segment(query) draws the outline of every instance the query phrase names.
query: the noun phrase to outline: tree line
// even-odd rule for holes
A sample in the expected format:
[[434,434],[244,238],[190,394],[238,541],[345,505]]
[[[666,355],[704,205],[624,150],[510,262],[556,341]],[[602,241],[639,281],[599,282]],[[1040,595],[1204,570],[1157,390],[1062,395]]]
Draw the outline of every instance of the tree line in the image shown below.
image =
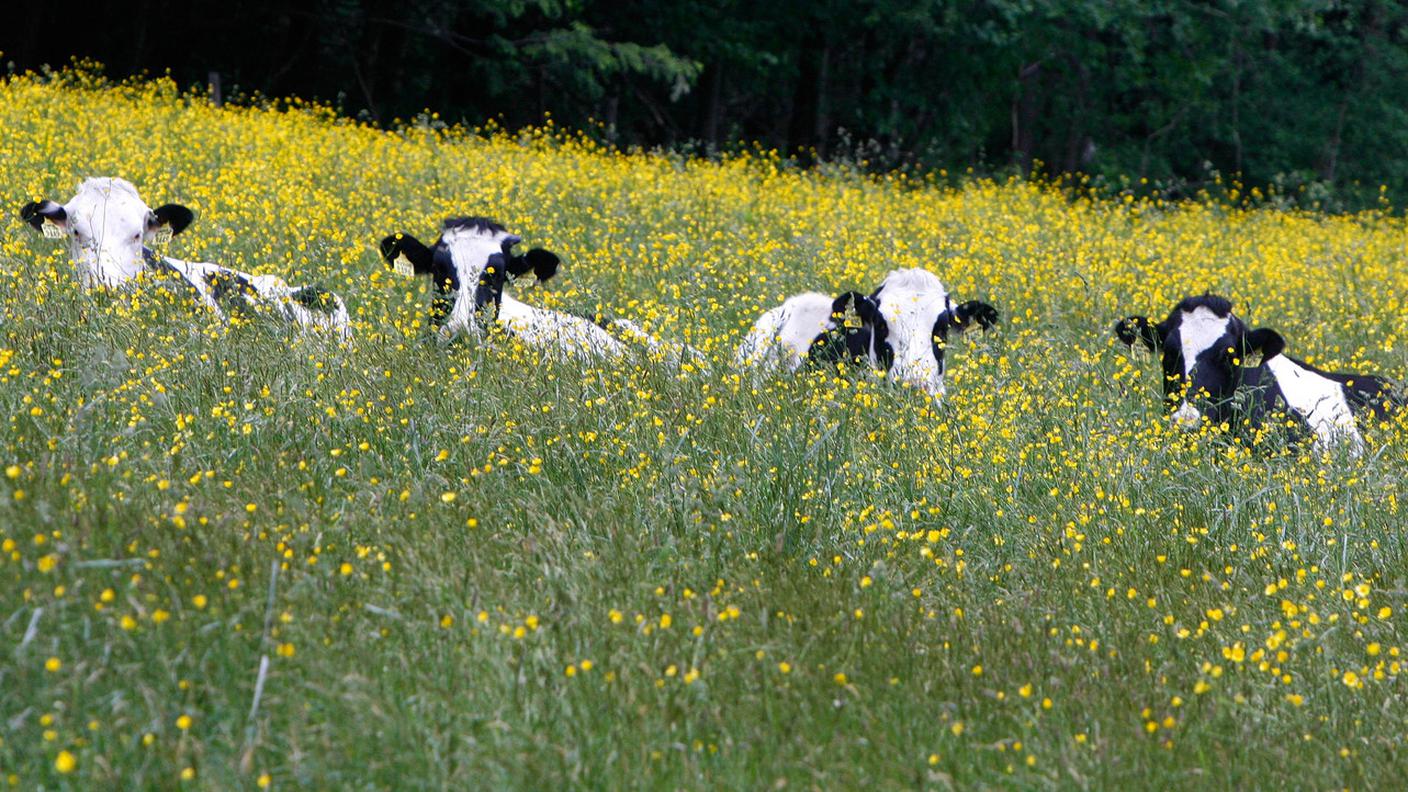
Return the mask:
[[1380,184],[1396,202],[1408,195],[1408,8],[1399,0],[774,0],[331,0],[220,2],[209,0],[137,0],[78,8],[52,3],[22,3],[0,32],[0,51],[15,70],[64,65],[73,56],[97,59],[112,76],[169,72],[183,85],[201,84],[216,74],[223,94],[315,97],[384,126],[434,108],[444,119],[477,125],[492,118],[511,128],[552,118],[565,127],[588,128],[611,144],[713,152],[752,140],[804,161],[842,159],[868,166],[1088,175],[1110,184],[1151,185],[1175,195],[1197,191],[1220,173],[1342,206],[1376,201]]

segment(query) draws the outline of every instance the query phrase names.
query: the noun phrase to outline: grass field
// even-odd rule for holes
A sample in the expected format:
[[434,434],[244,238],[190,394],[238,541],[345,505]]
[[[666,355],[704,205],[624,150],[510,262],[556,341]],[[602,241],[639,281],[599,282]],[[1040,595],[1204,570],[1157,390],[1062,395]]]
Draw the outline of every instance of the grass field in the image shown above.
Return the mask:
[[[954,189],[918,180],[790,170],[763,152],[714,162],[606,152],[564,133],[477,136],[419,126],[394,135],[356,126],[315,108],[214,110],[158,82],[115,88],[72,74],[53,85],[16,77],[0,86],[0,265],[0,781],[21,788],[485,788],[1391,788],[1408,769],[1408,561],[1405,518],[1408,424],[1373,427],[1363,458],[1229,442],[1216,427],[1186,436],[1170,429],[1159,405],[1158,362],[1113,340],[1110,325],[1125,313],[1163,314],[1180,297],[1210,289],[1231,296],[1250,323],[1280,329],[1292,353],[1326,367],[1407,373],[1408,227],[1388,211],[1341,217],[1242,207],[1235,198],[1184,204],[1074,198],[1053,187],[975,181]],[[431,239],[446,214],[487,214],[566,259],[557,281],[518,295],[532,303],[625,316],[707,351],[711,366],[555,364],[505,342],[438,344],[426,329],[424,285],[392,277],[374,246],[393,230]],[[226,329],[154,284],[126,293],[81,293],[63,251],[14,218],[25,200],[69,197],[82,176],[127,177],[151,204],[184,202],[199,219],[167,252],[336,288],[353,311],[357,337],[346,348],[257,322]],[[940,406],[873,376],[829,371],[757,381],[731,370],[732,349],[757,313],[797,290],[871,288],[887,269],[927,266],[962,299],[986,299],[1003,311],[1002,325],[950,348],[949,396]],[[269,663],[258,706],[251,711],[262,657]]]

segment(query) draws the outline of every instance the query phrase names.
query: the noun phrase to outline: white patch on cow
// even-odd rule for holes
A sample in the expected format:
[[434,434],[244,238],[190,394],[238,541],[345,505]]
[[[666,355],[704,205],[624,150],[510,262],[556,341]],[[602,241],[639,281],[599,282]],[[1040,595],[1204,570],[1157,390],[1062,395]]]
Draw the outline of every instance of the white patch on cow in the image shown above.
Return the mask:
[[665,341],[650,333],[634,321],[622,318],[615,318],[608,323],[609,327],[620,338],[644,348],[654,358],[672,363],[680,363],[687,358],[694,363],[705,364],[708,360],[703,353],[688,344],[676,341]]
[[940,314],[952,307],[946,288],[937,276],[926,270],[915,268],[889,272],[877,292],[880,312],[888,324],[889,330],[888,340],[894,353],[894,364],[889,375],[898,381],[918,387],[935,396],[945,393],[944,374],[933,352],[933,328]]
[[1221,338],[1228,333],[1231,316],[1219,316],[1206,306],[1200,306],[1192,311],[1182,311],[1181,321],[1178,327],[1184,364],[1184,372],[1186,376],[1191,376],[1198,355],[1210,348]]
[[526,345],[545,350],[559,358],[618,358],[624,355],[625,347],[598,325],[582,317],[528,305],[504,294],[499,308],[497,322]]
[[789,372],[796,371],[805,361],[813,341],[820,334],[836,327],[831,315],[834,298],[821,293],[807,292],[789,298],[779,306],[764,313],[754,324],[738,348],[735,358],[739,367],[766,368],[780,367]]
[[[1198,355],[1210,348],[1229,332],[1231,316],[1219,316],[1207,306],[1200,306],[1191,311],[1181,311],[1181,320],[1178,327],[1185,377],[1191,379]],[[1173,415],[1175,421],[1186,428],[1196,428],[1200,422],[1200,413],[1185,397]]]
[[1340,383],[1305,368],[1283,355],[1275,355],[1263,364],[1274,376],[1280,391],[1288,406],[1306,421],[1315,435],[1317,447],[1330,447],[1341,441],[1348,442],[1356,455],[1363,450],[1363,439],[1357,427],[1343,387]]
[[481,331],[476,315],[475,294],[480,277],[484,274],[491,256],[503,253],[503,243],[510,235],[505,231],[474,227],[451,227],[443,231],[441,240],[449,251],[460,286],[443,332],[451,336],[463,331],[477,332]]
[[341,298],[333,292],[325,292],[325,298],[331,303],[330,310],[325,311],[311,308],[298,302],[293,296],[305,287],[290,286],[281,277],[270,275],[254,275],[207,262],[193,262],[162,256],[161,261],[182,278],[187,285],[196,292],[201,303],[223,318],[225,313],[215,300],[208,287],[209,278],[239,278],[249,283],[254,293],[249,298],[251,308],[280,318],[301,329],[317,329],[331,333],[343,340],[349,340],[352,334],[349,314]]

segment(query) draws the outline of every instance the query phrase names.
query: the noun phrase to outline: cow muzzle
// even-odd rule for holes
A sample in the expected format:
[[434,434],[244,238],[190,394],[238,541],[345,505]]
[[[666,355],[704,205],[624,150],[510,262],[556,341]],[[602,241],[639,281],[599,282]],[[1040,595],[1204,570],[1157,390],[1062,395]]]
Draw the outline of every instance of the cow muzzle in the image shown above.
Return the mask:
[[1171,416],[1170,419],[1173,424],[1187,430],[1192,430],[1197,428],[1201,424],[1202,418],[1201,413],[1188,402],[1184,401],[1181,405]]

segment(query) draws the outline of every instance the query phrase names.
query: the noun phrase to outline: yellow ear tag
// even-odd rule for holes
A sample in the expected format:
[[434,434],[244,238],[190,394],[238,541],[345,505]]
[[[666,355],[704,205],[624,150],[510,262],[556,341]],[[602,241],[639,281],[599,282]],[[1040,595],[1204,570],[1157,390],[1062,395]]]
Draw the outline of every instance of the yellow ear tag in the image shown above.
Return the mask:
[[859,329],[863,327],[863,322],[860,316],[853,310],[847,310],[843,322],[845,328],[852,329]]
[[413,277],[415,274],[414,266],[404,253],[399,253],[393,263],[393,271],[397,274],[404,277]]
[[43,236],[49,239],[62,239],[66,237],[64,230],[57,224],[46,219],[41,225],[41,229]]
[[164,245],[170,242],[174,234],[172,230],[169,226],[162,226],[152,233],[150,242],[154,245]]

